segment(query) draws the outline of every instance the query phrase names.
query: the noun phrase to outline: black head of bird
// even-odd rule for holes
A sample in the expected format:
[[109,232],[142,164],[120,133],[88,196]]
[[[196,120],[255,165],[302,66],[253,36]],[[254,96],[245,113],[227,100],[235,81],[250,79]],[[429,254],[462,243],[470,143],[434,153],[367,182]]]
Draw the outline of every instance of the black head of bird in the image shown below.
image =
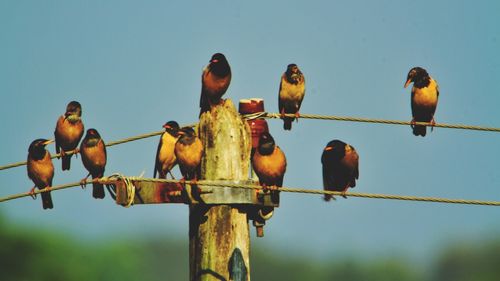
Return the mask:
[[272,154],[275,148],[275,143],[274,138],[267,132],[263,132],[265,133],[262,133],[259,139],[258,152],[262,155],[268,155]]
[[196,134],[193,128],[189,127],[183,127],[178,133],[178,134],[180,137],[178,141],[183,144],[187,145],[191,144],[195,141],[196,137]]
[[169,134],[173,136],[177,136],[177,135],[179,131],[179,124],[175,121],[169,121],[163,125],[163,127]]
[[286,74],[287,80],[291,83],[295,84],[299,83],[302,76],[302,74],[300,70],[296,64],[289,64],[287,67]]
[[87,146],[95,146],[101,140],[101,136],[100,135],[96,129],[91,128],[87,130],[87,131],[84,142]]
[[345,156],[347,144],[339,140],[331,140],[327,145],[324,150],[324,154],[329,158],[336,159],[340,160],[341,159]]
[[406,82],[404,86],[405,89],[407,87],[413,82],[415,86],[419,88],[427,86],[429,83],[430,79],[429,75],[426,70],[420,67],[414,67],[408,73]]
[[231,72],[229,64],[225,56],[221,53],[217,53],[212,56],[212,57],[210,61],[210,71],[220,77],[224,77],[228,75]]
[[81,105],[79,102],[75,101],[71,101],[67,106],[65,114],[65,119],[69,120],[71,122],[75,122],[79,120],[82,114],[82,110]]
[[38,160],[42,159],[45,155],[46,151],[45,146],[53,142],[54,142],[54,140],[40,139],[36,139],[30,144],[29,149],[28,151],[32,158]]

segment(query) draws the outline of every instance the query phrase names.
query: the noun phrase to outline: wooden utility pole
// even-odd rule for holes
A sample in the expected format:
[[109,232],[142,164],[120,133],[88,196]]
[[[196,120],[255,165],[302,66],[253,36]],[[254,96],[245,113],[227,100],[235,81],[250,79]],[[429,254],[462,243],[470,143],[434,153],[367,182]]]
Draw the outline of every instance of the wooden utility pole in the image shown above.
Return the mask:
[[[190,280],[250,281],[250,271],[249,256],[250,244],[248,219],[246,211],[236,205],[212,205],[196,204],[190,206],[189,224],[190,250]],[[201,139],[205,148],[205,153],[201,166],[201,180],[230,180],[235,182],[248,180],[251,145],[250,131],[248,125],[239,115],[232,102],[228,99],[224,103],[201,115],[198,130],[198,135]]]

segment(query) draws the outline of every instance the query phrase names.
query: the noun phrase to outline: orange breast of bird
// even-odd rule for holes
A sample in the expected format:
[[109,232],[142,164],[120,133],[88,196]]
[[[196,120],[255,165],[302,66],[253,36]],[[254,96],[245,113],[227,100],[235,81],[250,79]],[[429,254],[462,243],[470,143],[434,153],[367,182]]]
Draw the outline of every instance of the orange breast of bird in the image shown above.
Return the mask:
[[203,79],[203,83],[204,91],[212,97],[218,97],[222,96],[223,93],[225,93],[229,85],[231,79],[231,75],[229,74],[228,76],[224,77],[219,77],[211,72],[209,71],[205,71],[202,78]]
[[28,159],[27,167],[28,171],[28,175],[30,179],[32,179],[37,187],[43,188],[51,185],[52,180],[54,175],[54,167],[52,162],[51,157],[49,152],[47,152],[44,157],[40,160]]
[[85,167],[89,170],[101,170],[105,168],[106,162],[106,157],[105,148],[101,139],[95,146],[88,146],[82,145],[81,149],[81,153],[82,161]]
[[414,95],[413,100],[416,105],[427,107],[431,107],[436,106],[436,105],[438,101],[438,87],[436,82],[434,79],[430,79],[430,84],[426,87],[421,88],[413,87],[413,91]]
[[281,80],[279,96],[282,101],[287,101],[292,102],[301,101],[304,97],[305,89],[305,85],[302,79],[301,81],[300,79],[299,83],[295,84],[289,83],[287,79],[285,74],[284,73],[281,79]]
[[84,129],[83,123],[80,120],[73,124],[62,116],[58,120],[56,127],[55,134],[56,138],[58,139],[61,146],[64,150],[70,149],[74,149],[77,144],[83,135]]
[[161,143],[162,141],[162,145],[160,149],[158,158],[159,164],[160,162],[162,166],[161,169],[162,171],[171,170],[175,165],[176,161],[176,157],[174,152],[175,146],[177,139],[168,133],[166,131],[162,136]]
[[194,142],[188,145],[183,144],[179,142],[176,143],[175,148],[175,152],[178,162],[182,163],[182,165],[190,169],[194,169],[201,163],[201,159],[203,154],[203,146],[201,141],[198,137]]
[[263,177],[269,180],[275,180],[281,178],[284,174],[286,170],[286,159],[284,154],[278,146],[276,146],[272,154],[268,155],[262,155],[256,150],[253,161],[253,167],[257,175],[261,178]]

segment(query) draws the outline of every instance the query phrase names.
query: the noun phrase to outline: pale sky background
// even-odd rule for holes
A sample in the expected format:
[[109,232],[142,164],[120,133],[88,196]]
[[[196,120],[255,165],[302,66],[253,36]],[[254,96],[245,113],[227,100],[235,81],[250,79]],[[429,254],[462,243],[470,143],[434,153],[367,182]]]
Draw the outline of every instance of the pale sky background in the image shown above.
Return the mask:
[[[232,82],[225,96],[236,102],[242,98],[263,97],[268,111],[276,112],[279,80],[288,63],[296,63],[305,74],[307,93],[300,112],[320,114],[411,120],[410,90],[402,88],[410,67],[422,66],[439,82],[441,93],[436,115],[437,122],[492,126],[500,126],[500,83],[500,1],[425,1],[416,1],[11,1],[0,1],[0,122],[1,126],[0,165],[25,160],[30,142],[38,137],[52,138],[57,119],[71,100],[77,100],[83,105],[83,120],[86,128],[97,128],[106,142],[158,130],[167,120],[176,120],[182,124],[197,122],[201,72],[214,52],[224,52],[232,68]],[[290,132],[284,132],[280,120],[269,120],[270,130],[289,160],[284,186],[322,189],[320,155],[325,144],[332,139],[340,139],[353,145],[360,155],[360,179],[354,191],[377,193],[491,200],[500,200],[499,146],[500,134],[437,128],[425,138],[413,136],[410,127],[301,119]],[[265,246],[315,258],[346,255],[371,257],[398,254],[419,258],[429,257],[448,242],[475,240],[500,235],[500,208],[351,198],[325,204],[320,196],[291,194],[282,194],[281,205],[265,229],[265,238],[256,239],[252,226],[252,246]],[[43,212],[40,202],[25,198],[0,204],[0,213],[28,227],[46,226],[85,239],[122,236],[133,237],[142,234],[188,239],[188,207],[184,205],[135,206],[128,209],[116,205],[108,197],[101,201],[91,199],[91,190],[76,188],[52,193],[55,209]],[[158,137],[108,148],[107,173],[152,176]],[[32,187],[24,166],[0,172],[0,196],[27,191]],[[77,181],[87,174],[79,158],[73,158],[71,171],[61,172],[59,160],[55,160],[54,185]]]

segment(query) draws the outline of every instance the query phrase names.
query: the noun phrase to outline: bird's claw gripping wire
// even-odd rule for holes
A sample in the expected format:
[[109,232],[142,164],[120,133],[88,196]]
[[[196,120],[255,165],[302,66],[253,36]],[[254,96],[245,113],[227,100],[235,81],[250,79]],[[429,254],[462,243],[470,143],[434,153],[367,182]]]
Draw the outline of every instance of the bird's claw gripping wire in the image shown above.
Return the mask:
[[34,200],[36,200],[37,196],[35,193],[35,187],[34,187],[30,189],[29,193],[30,197]]

